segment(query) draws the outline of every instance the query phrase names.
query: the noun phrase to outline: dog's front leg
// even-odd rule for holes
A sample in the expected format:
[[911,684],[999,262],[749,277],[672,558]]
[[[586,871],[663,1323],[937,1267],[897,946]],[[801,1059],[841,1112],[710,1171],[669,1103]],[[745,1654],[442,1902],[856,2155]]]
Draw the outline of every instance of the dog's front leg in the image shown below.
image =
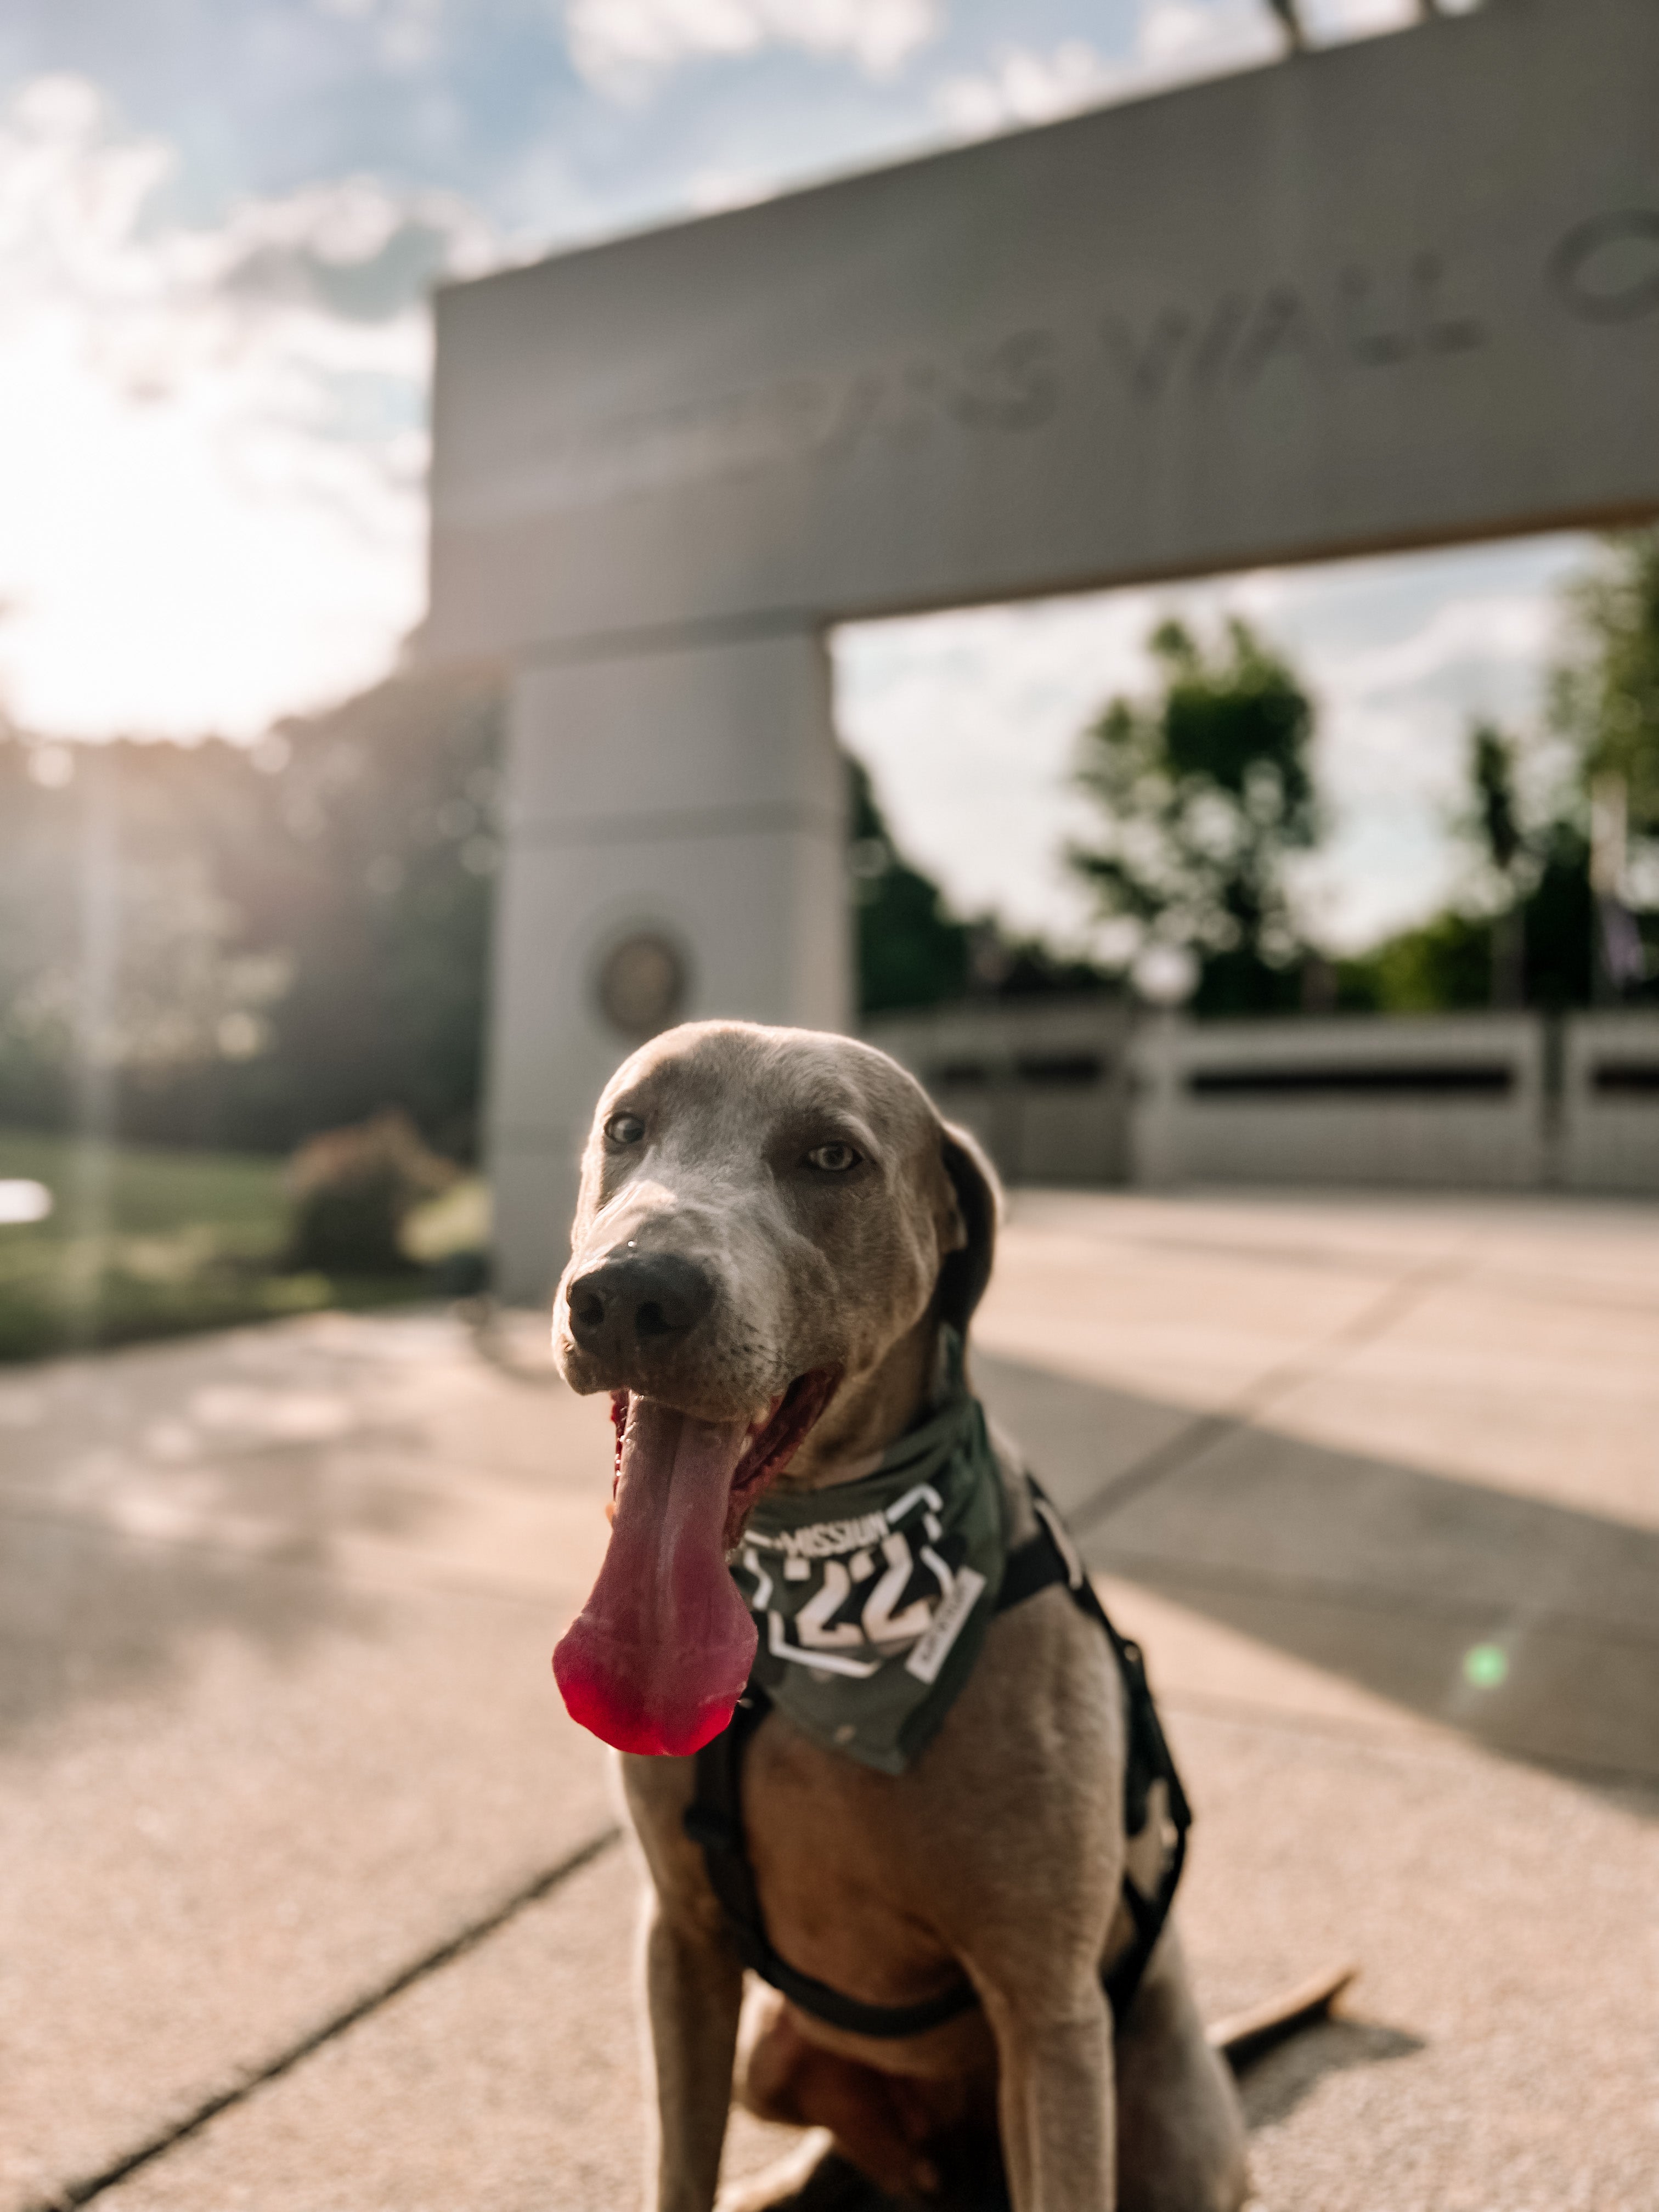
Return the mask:
[[650,1877],[645,1900],[643,1960],[659,2133],[654,2178],[647,2178],[646,2203],[661,2212],[711,2212],[731,2098],[744,1971],[730,1942],[724,1914],[708,1881],[702,1853],[685,1834],[684,1814],[694,1790],[694,1762],[679,1757],[624,1756],[620,1764],[623,1791]]
[[1062,2003],[988,2005],[998,2045],[1000,2072],[999,2111],[1005,2161],[1016,2212],[1113,2212],[1115,2198],[1114,2084],[1110,2022],[1099,1983],[1091,1979]]
[[675,1917],[653,1891],[646,1903],[645,1967],[651,2045],[655,2077],[658,2142],[654,2197],[647,2182],[647,2205],[653,2202],[659,2212],[709,2212],[714,2200],[730,2103],[743,1979],[741,1966],[723,1936]]

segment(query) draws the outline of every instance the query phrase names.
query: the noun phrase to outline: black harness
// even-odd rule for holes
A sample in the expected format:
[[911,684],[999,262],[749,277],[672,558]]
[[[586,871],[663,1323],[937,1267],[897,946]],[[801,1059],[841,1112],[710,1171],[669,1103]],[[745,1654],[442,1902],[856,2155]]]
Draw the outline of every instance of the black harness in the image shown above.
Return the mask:
[[[1040,1530],[1008,1556],[995,1610],[1007,1611],[1054,1583],[1064,1583],[1073,1600],[1103,1630],[1118,1662],[1126,1698],[1125,1831],[1133,1838],[1146,1828],[1152,1784],[1164,1783],[1168,1834],[1163,1872],[1155,1892],[1146,1895],[1125,1872],[1121,1896],[1134,1931],[1126,1949],[1101,1978],[1117,2027],[1121,2027],[1168,1917],[1183,1865],[1192,1814],[1156,1712],[1139,1646],[1119,1634],[1103,1607],[1052,1505],[1028,1475]],[[726,1730],[696,1755],[694,1797],[684,1817],[686,1833],[702,1850],[711,1886],[723,1907],[740,1960],[799,2008],[836,2028],[868,2038],[896,2039],[921,2034],[970,2011],[981,2000],[967,1978],[934,1996],[908,2006],[877,2006],[854,1999],[795,1969],[775,1950],[768,1934],[745,1842],[741,1810],[741,1772],[748,1744],[771,1707],[765,1692],[752,1680]]]

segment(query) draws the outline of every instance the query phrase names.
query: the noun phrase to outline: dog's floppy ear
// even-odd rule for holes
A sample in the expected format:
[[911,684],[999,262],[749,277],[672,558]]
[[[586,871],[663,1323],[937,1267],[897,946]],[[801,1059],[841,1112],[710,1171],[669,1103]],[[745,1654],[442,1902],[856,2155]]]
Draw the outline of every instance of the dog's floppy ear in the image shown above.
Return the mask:
[[964,1337],[972,1315],[987,1287],[992,1269],[996,1232],[1002,1209],[1002,1194],[995,1171],[976,1140],[964,1129],[945,1123],[942,1127],[942,1161],[954,1192],[963,1231],[963,1243],[945,1255],[941,1268],[937,1295],[938,1316]]

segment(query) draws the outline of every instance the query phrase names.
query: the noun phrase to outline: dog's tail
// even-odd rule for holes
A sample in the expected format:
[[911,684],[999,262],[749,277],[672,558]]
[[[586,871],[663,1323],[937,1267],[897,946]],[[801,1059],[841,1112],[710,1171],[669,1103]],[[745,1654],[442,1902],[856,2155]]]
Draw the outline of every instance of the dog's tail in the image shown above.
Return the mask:
[[1277,1996],[1218,2021],[1206,2031],[1209,2045],[1224,2057],[1236,2072],[1280,2042],[1329,2016],[1337,2001],[1357,1978],[1360,1967],[1352,1962],[1326,1969]]

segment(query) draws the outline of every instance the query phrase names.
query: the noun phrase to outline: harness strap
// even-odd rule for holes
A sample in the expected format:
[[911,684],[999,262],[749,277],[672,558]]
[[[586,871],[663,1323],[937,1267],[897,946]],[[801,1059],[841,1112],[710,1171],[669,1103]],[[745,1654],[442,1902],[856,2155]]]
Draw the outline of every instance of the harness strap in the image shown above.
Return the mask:
[[1126,1835],[1140,1835],[1151,1817],[1151,1788],[1160,1780],[1165,1786],[1164,1816],[1169,1832],[1165,1860],[1157,1890],[1148,1897],[1125,1870],[1121,1893],[1135,1932],[1127,1948],[1102,1978],[1117,2026],[1125,2020],[1171,1909],[1184,1864],[1192,1811],[1164,1734],[1139,1645],[1120,1633],[1104,1609],[1056,1509],[1028,1471],[1026,1480],[1042,1533],[1010,1556],[1010,1570],[1046,1539],[1047,1566],[1026,1566],[1012,1598],[999,1597],[998,1611],[1063,1576],[1073,1601],[1102,1627],[1116,1659],[1125,1687],[1127,1735],[1124,1783]]
[[[878,2006],[855,1999],[795,1969],[771,1946],[744,1836],[740,1772],[749,1741],[771,1708],[764,1690],[751,1680],[726,1729],[696,1754],[693,1801],[683,1816],[686,1834],[702,1851],[710,1884],[724,1910],[740,1960],[802,2010],[845,2032],[878,2039],[898,2039],[923,2033],[976,2008],[979,1995],[966,1978],[931,1998],[907,2006]],[[1057,1511],[1028,1474],[1039,1533],[1008,1555],[995,1609],[1003,1613],[1058,1582],[1103,1631],[1118,1662],[1126,1698],[1125,1827],[1130,1837],[1142,1832],[1149,1816],[1151,1788],[1158,1780],[1165,1784],[1170,1845],[1158,1890],[1148,1897],[1125,1872],[1121,1896],[1135,1932],[1128,1947],[1102,1979],[1117,2027],[1122,2026],[1167,1918],[1183,1866],[1191,1813],[1153,1705],[1139,1646],[1119,1634],[1102,1606]]]
[[795,1969],[773,1948],[765,1924],[743,1830],[740,1796],[741,1767],[749,1741],[770,1710],[770,1700],[758,1686],[751,1683],[726,1729],[696,1754],[695,1798],[684,1816],[686,1833],[702,1850],[711,1884],[724,1910],[740,1960],[801,2009],[839,2029],[865,2036],[892,2039],[918,2035],[960,2015],[979,2003],[976,1993],[965,1978],[933,1998],[904,2007],[875,2006],[854,1998]]

